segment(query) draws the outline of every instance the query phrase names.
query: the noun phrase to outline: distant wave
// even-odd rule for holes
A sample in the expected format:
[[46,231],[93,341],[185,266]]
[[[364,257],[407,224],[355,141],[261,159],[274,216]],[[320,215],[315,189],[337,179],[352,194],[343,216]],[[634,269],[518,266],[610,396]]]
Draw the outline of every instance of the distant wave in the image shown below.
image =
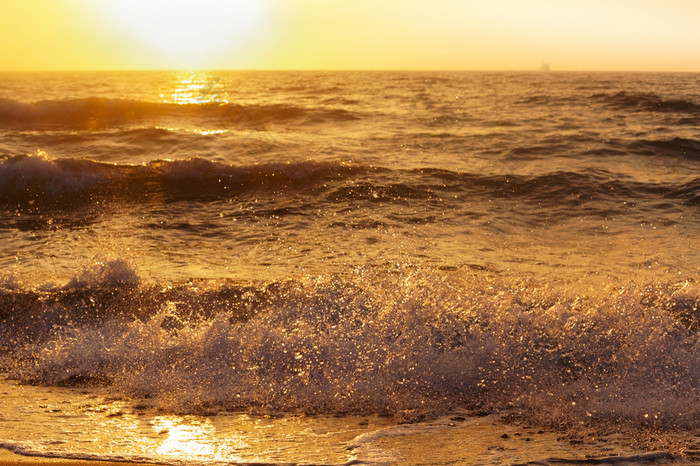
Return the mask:
[[[523,96],[514,102],[519,105],[528,106],[570,105],[593,104],[630,111],[643,111],[669,113],[678,113],[695,116],[700,115],[700,104],[690,99],[677,99],[669,98],[650,92],[635,92],[621,91],[613,93],[597,93],[590,95],[562,95],[543,93]],[[687,118],[679,120],[679,124],[688,124],[696,118],[689,119]]]
[[637,109],[647,111],[665,112],[688,113],[696,114],[700,112],[700,104],[692,100],[684,99],[669,99],[658,95],[654,93],[647,93],[622,91],[615,93],[597,93],[592,96],[592,100],[607,105],[624,109]]
[[339,277],[326,276],[253,285],[190,283],[143,283],[124,260],[101,261],[79,272],[68,284],[32,290],[10,282],[0,287],[0,301],[13,304],[0,307],[0,345],[11,354],[11,376],[26,382],[54,385],[107,385],[119,396],[154,397],[163,409],[179,412],[213,412],[249,408],[331,414],[378,413],[415,417],[441,413],[459,407],[491,411],[514,406],[540,423],[560,426],[601,425],[623,430],[632,425],[674,428],[697,428],[700,367],[698,345],[700,290],[691,282],[642,286],[630,282],[599,292],[568,293],[546,283],[514,281],[476,276],[471,272],[402,268],[390,272],[372,267]]
[[282,104],[256,105],[242,105],[230,103],[177,104],[121,99],[93,98],[52,100],[29,103],[6,99],[0,99],[0,128],[35,129],[66,129],[87,130],[138,123],[151,120],[162,121],[172,118],[187,118],[189,123],[203,121],[223,127],[243,127],[247,125],[280,122],[297,122],[307,124],[327,122],[339,122],[358,119],[359,115],[343,109],[325,108],[307,108]]
[[695,205],[700,197],[700,178],[678,185],[659,184],[617,179],[614,174],[603,171],[559,172],[537,176],[499,175],[482,175],[439,169],[394,170],[385,168],[329,162],[304,161],[300,162],[234,165],[197,158],[177,160],[155,160],[143,165],[113,164],[78,158],[54,159],[40,153],[35,155],[10,157],[0,161],[0,204],[38,207],[44,204],[70,210],[73,201],[79,203],[115,200],[137,202],[151,202],[154,194],[163,195],[165,201],[189,201],[228,198],[249,194],[269,193],[306,194],[331,203],[350,201],[385,202],[403,202],[413,199],[435,200],[447,195],[465,200],[480,197],[544,201],[551,205],[614,199],[634,200],[639,197],[654,197],[675,199]]
[[700,140],[677,137],[669,139],[652,140],[644,139],[637,140],[626,147],[631,153],[635,153],[643,155],[651,155],[672,157],[685,158],[696,160],[700,160]]
[[594,149],[589,149],[584,152],[585,155],[602,156],[615,156],[626,157],[630,156],[657,157],[663,158],[671,160],[675,159],[682,160],[700,160],[700,140],[688,138],[676,137],[671,138],[647,139],[642,138],[630,140],[626,139],[611,139],[604,142],[604,144]]

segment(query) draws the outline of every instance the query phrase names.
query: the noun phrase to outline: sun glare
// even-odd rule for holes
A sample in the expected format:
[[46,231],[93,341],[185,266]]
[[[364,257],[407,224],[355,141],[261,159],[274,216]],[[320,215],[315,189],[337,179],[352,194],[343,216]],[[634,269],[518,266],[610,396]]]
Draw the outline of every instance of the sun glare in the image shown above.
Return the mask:
[[157,56],[174,64],[189,66],[210,66],[218,59],[242,51],[250,40],[261,36],[266,12],[265,1],[255,0],[96,0],[93,5],[114,25]]

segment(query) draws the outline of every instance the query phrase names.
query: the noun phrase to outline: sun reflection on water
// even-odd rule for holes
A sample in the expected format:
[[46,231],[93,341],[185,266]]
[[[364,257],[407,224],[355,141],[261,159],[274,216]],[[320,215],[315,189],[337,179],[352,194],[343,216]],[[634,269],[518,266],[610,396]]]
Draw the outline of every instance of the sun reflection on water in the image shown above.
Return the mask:
[[236,458],[236,453],[249,446],[244,441],[237,437],[217,438],[216,429],[210,420],[186,416],[158,416],[150,422],[155,433],[164,438],[155,451],[160,455],[182,459],[205,459],[211,461],[230,461]]
[[191,72],[178,75],[176,80],[173,84],[172,88],[159,95],[164,101],[174,103],[181,105],[216,104],[224,104],[228,103],[226,90],[219,77],[210,73],[202,72]]

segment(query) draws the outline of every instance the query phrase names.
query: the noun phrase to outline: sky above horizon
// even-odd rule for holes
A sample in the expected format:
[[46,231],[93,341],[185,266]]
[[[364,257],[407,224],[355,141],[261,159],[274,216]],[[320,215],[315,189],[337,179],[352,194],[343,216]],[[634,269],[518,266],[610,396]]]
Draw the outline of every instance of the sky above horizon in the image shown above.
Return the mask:
[[411,69],[536,70],[545,61],[555,70],[666,71],[700,71],[700,0],[361,0],[345,1],[311,0],[0,0],[0,27],[4,33],[0,46],[0,70],[254,69]]

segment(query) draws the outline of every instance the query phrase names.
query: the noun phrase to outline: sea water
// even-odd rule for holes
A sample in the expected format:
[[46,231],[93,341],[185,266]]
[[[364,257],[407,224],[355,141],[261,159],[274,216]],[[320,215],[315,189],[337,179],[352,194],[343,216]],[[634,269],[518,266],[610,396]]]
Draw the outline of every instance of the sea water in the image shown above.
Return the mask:
[[700,74],[609,73],[365,72],[221,72],[4,73],[0,75],[0,334],[1,361],[0,446],[33,455],[170,462],[366,463],[513,463],[571,461],[693,461],[700,449],[700,287]]

